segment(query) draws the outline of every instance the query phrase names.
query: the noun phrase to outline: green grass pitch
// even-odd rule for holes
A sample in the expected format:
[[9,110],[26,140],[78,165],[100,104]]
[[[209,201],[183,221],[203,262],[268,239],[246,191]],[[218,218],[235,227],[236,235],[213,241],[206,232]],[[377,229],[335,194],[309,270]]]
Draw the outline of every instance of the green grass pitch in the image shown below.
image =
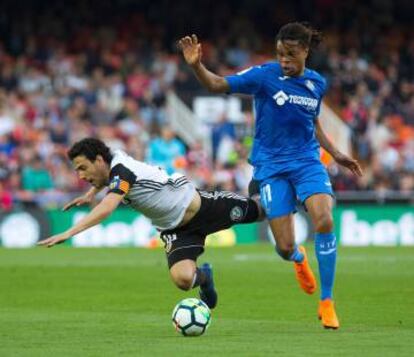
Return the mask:
[[[318,295],[309,296],[301,292],[295,280],[292,266],[278,258],[269,244],[239,246],[231,248],[209,248],[200,261],[210,261],[214,264],[216,284],[219,292],[219,305],[213,313],[211,326],[205,335],[197,338],[184,338],[174,331],[170,319],[173,307],[181,298],[197,296],[197,291],[183,292],[174,287],[169,278],[163,251],[128,248],[110,249],[75,249],[60,247],[51,249],[39,248],[24,250],[12,250],[0,249],[0,356],[249,356],[414,356],[414,248],[340,248],[336,287],[337,311],[341,321],[341,329],[336,331],[324,330],[316,317]],[[312,267],[317,270],[313,249],[309,246]]]

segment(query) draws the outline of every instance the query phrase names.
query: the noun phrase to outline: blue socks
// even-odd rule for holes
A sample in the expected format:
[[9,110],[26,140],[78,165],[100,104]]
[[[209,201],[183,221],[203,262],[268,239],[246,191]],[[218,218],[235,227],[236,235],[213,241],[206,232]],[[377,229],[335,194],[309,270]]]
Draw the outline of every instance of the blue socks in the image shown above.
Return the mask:
[[275,248],[276,251],[284,260],[293,261],[297,263],[301,263],[303,261],[304,257],[304,255],[299,251],[297,246],[295,246],[294,250],[292,253],[288,254],[278,249],[277,245]]
[[315,238],[315,251],[319,266],[320,277],[321,287],[321,300],[332,298],[332,292],[334,281],[335,276],[336,260],[336,239],[334,233],[316,233]]

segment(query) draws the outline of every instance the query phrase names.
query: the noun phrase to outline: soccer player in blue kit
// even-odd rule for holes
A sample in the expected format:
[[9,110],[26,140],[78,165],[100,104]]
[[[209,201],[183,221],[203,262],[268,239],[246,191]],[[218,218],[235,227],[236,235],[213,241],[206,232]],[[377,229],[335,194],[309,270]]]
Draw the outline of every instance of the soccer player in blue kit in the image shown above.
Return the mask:
[[276,244],[276,251],[284,259],[294,263],[297,278],[302,289],[310,295],[316,291],[316,280],[309,265],[304,247],[295,245],[293,215],[296,211],[297,198],[304,205],[311,218],[315,231],[315,249],[319,267],[321,287],[321,297],[318,310],[318,316],[325,328],[339,329],[339,322],[334,306],[332,293],[336,266],[336,241],[334,233],[332,213],[333,201],[333,193],[329,177],[325,168],[320,161],[320,145],[330,153],[337,163],[348,168],[356,175],[362,175],[361,168],[356,160],[340,152],[324,133],[318,119],[322,98],[326,90],[326,81],[319,73],[304,66],[311,46],[320,42],[321,36],[319,32],[301,23],[294,22],[283,25],[276,37],[276,49],[277,61],[249,68],[234,75],[222,77],[211,72],[201,63],[202,49],[196,35],[186,36],[178,42],[186,61],[191,67],[200,83],[210,91],[217,93],[237,93],[253,95],[256,117],[256,127],[253,147],[250,160],[254,168],[253,178],[260,184],[260,195]]

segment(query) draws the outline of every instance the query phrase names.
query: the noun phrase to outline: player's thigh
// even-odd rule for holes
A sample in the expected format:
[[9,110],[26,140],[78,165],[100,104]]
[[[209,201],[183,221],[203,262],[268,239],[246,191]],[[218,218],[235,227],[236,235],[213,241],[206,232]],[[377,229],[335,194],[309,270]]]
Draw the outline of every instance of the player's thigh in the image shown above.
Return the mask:
[[316,231],[320,232],[324,231],[329,232],[333,229],[333,220],[332,215],[333,203],[334,203],[332,195],[321,193],[323,194],[315,194],[307,198],[304,203],[307,210],[310,216]]
[[295,242],[294,227],[294,213],[289,214],[284,216],[274,218],[268,221],[274,238],[275,242],[279,249],[284,250],[290,251],[294,246]]
[[[205,236],[195,230],[191,231],[187,231],[185,227],[174,230],[166,231],[161,232],[160,237],[163,242],[168,264],[170,271],[177,264],[186,260],[193,261],[195,266],[198,257],[204,252]],[[178,269],[173,271],[181,272],[184,270]]]
[[286,178],[272,177],[261,182],[260,187],[260,197],[266,216],[269,220],[290,215],[292,213],[296,212],[296,193],[292,184]]
[[190,225],[197,226],[204,235],[207,235],[230,227],[236,224],[245,223],[251,223],[256,221],[259,219],[260,213],[259,202],[257,202],[253,199],[231,192],[225,191],[199,191],[201,199],[201,206],[196,218],[190,222]]
[[334,197],[330,180],[326,169],[319,160],[310,160],[302,163],[290,174],[289,178],[295,188],[298,198],[303,205],[312,196],[319,194],[323,194]]

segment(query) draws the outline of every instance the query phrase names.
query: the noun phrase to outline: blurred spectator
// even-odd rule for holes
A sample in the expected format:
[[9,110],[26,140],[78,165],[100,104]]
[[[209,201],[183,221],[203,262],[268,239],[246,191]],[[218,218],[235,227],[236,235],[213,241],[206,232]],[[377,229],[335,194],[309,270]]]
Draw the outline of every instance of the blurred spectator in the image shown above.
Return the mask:
[[223,113],[217,123],[214,123],[211,130],[212,144],[213,161],[215,162],[219,155],[219,161],[223,163],[226,162],[229,155],[229,151],[233,150],[233,143],[236,139],[235,127],[234,124],[229,121],[225,113]]
[[156,137],[149,142],[147,156],[147,162],[153,165],[159,166],[165,169],[169,173],[175,172],[179,160],[184,158],[186,151],[185,147],[181,140],[177,138],[173,130],[168,126],[164,126],[161,130],[161,137]]
[[[246,114],[244,123],[230,124],[225,117],[211,128],[212,158],[198,142],[187,151],[184,143],[170,130],[166,98],[169,90],[174,90],[190,106],[194,96],[205,93],[174,47],[174,42],[190,28],[196,28],[203,43],[203,57],[208,68],[225,75],[274,58],[265,58],[262,54],[274,49],[274,36],[279,26],[293,18],[305,18],[321,27],[325,34],[325,42],[311,55],[309,66],[321,72],[328,80],[327,102],[342,118],[352,131],[352,150],[364,165],[365,175],[360,180],[332,162],[328,168],[337,191],[364,190],[412,192],[414,176],[414,43],[407,2],[395,0],[392,12],[373,11],[367,23],[365,14],[371,5],[361,2],[351,12],[349,4],[336,0],[317,2],[315,6],[304,11],[297,3],[267,3],[264,11],[263,4],[233,1],[216,4],[216,15],[211,17],[211,2],[197,1],[198,15],[196,19],[184,3],[172,6],[166,1],[119,2],[111,1],[92,6],[88,12],[80,0],[63,5],[53,1],[29,2],[24,8],[6,0],[8,14],[0,22],[0,198],[4,209],[9,201],[34,200],[47,205],[65,199],[64,193],[75,194],[87,187],[79,182],[66,160],[66,151],[72,143],[86,136],[98,136],[114,148],[122,148],[136,157],[164,167],[170,172],[177,169],[186,173],[202,188],[222,188],[244,192],[251,175],[251,167],[247,163],[253,125],[250,113]],[[250,100],[243,100],[243,110],[247,113],[251,110]],[[162,127],[162,136],[150,139]]]
[[13,207],[13,198],[11,192],[4,187],[4,183],[1,181],[0,182],[0,211],[10,211]]
[[132,73],[128,76],[127,81],[127,86],[129,94],[135,99],[139,99],[143,98],[145,93],[148,89],[150,85],[150,78],[148,75],[140,65],[136,65]]
[[29,191],[36,192],[48,190],[53,188],[54,186],[53,180],[50,173],[44,165],[43,162],[39,156],[35,156],[29,164],[25,165],[22,169],[22,189]]

